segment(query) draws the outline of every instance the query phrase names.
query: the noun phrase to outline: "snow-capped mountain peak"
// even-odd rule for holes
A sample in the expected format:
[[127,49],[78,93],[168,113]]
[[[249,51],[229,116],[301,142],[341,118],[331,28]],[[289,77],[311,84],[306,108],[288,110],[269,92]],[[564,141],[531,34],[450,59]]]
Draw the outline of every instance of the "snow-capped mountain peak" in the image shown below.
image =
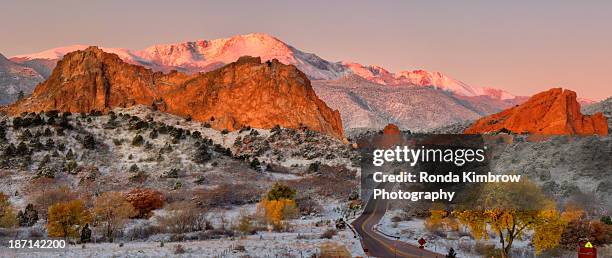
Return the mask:
[[200,40],[173,44],[155,45],[140,51],[135,51],[134,54],[142,58],[165,66],[184,67],[195,69],[209,70],[207,68],[221,65],[236,61],[240,57],[245,55],[258,56],[265,60],[277,59],[283,63],[294,64],[298,63],[295,57],[295,54],[290,47],[281,41],[269,35],[257,33],[257,34],[238,35],[230,38],[210,40]]
[[35,53],[30,54],[18,55],[11,57],[14,58],[21,58],[33,60],[34,59],[60,59],[66,54],[73,51],[82,50],[88,47],[88,45],[84,45],[76,44],[77,45],[72,45],[61,47],[54,48]]
[[430,86],[456,94],[468,97],[485,95],[502,100],[515,98],[515,96],[502,90],[489,88],[484,88],[472,86],[458,80],[452,78],[440,72],[433,72],[422,70],[402,71],[393,73],[379,66],[373,65],[364,65],[352,62],[345,61],[341,63],[352,73],[364,78],[369,81],[385,85],[403,85]]
[[[129,63],[142,65],[153,69],[165,71],[174,69],[189,73],[210,71],[235,61],[242,56],[256,56],[265,61],[275,59],[282,63],[294,65],[312,79],[319,79],[323,80],[336,79],[352,74],[357,75],[369,81],[384,85],[401,85],[430,86],[464,96],[475,96],[486,95],[498,99],[513,99],[513,95],[501,90],[472,86],[438,72],[432,72],[423,70],[403,71],[393,73],[380,66],[372,65],[363,65],[358,63],[346,61],[340,62],[330,62],[312,53],[307,53],[287,44],[275,37],[264,33],[253,33],[225,38],[209,40],[204,39],[179,43],[154,45],[142,50],[133,50],[118,48],[101,48],[106,52],[117,54],[120,58]],[[32,54],[16,56],[12,58],[24,60],[34,60],[38,59],[55,60],[62,58],[65,54],[73,51],[86,49],[87,45],[72,45],[52,49]]]

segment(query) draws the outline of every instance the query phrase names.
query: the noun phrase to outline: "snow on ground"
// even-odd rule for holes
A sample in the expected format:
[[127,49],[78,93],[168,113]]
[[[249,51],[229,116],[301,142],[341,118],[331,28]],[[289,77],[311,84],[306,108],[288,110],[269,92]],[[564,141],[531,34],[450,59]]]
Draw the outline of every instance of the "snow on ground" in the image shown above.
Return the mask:
[[[316,227],[317,218],[302,220],[296,220],[294,232],[279,233],[273,232],[258,232],[257,234],[241,238],[231,238],[201,241],[173,242],[166,242],[161,246],[161,240],[141,242],[124,242],[121,247],[119,243],[105,243],[81,245],[69,245],[66,250],[39,252],[31,252],[0,249],[0,257],[167,257],[171,256],[182,257],[243,257],[247,255],[251,257],[309,257],[320,252],[320,247],[323,243],[332,242],[345,246],[353,256],[364,256],[359,240],[349,229],[340,232],[331,239],[323,239],[319,236],[329,227],[325,226]],[[182,245],[186,250],[184,254],[175,254],[176,245]],[[244,247],[244,251],[240,251],[241,247]]]
[[[298,180],[304,176],[305,167],[318,160],[325,164],[351,164],[347,157],[337,157],[333,159],[294,157],[285,159],[283,164],[274,164],[290,167],[287,171],[272,171],[264,170],[259,173],[246,171],[235,177],[235,171],[227,168],[227,164],[236,165],[238,161],[222,156],[218,156],[219,166],[208,164],[195,164],[191,155],[195,140],[188,138],[172,144],[173,150],[161,161],[152,158],[157,151],[148,151],[143,147],[134,147],[130,143],[136,134],[140,134],[153,146],[153,150],[161,148],[171,140],[169,135],[161,135],[157,138],[150,138],[147,130],[127,130],[125,117],[118,116],[120,127],[108,129],[104,127],[110,118],[106,116],[90,116],[86,119],[73,115],[70,119],[77,129],[64,131],[65,136],[48,136],[57,143],[65,143],[67,149],[73,150],[80,165],[97,165],[101,174],[100,180],[110,177],[115,189],[123,189],[131,173],[124,173],[134,164],[151,176],[145,186],[157,189],[172,189],[166,184],[174,181],[157,179],[176,164],[186,174],[179,176],[184,188],[189,189],[213,186],[230,178],[237,181],[249,180],[254,184],[263,184],[280,180]],[[365,256],[359,241],[350,229],[341,230],[331,240],[320,237],[326,230],[335,228],[335,221],[345,216],[346,202],[332,199],[319,200],[323,210],[317,216],[307,216],[288,221],[292,226],[290,232],[260,232],[242,239],[228,237],[215,240],[194,240],[203,238],[191,238],[201,232],[185,233],[186,239],[195,239],[187,242],[169,242],[173,237],[171,233],[159,233],[129,241],[128,233],[137,228],[151,228],[157,224],[157,217],[166,215],[167,209],[156,210],[150,220],[130,220],[124,231],[126,235],[113,243],[86,244],[84,249],[79,245],[72,245],[65,251],[28,253],[0,248],[0,257],[163,257],[174,256],[175,246],[181,243],[187,251],[181,257],[210,257],[223,255],[227,257],[241,257],[247,255],[254,257],[278,256],[283,257],[306,257],[319,252],[320,245],[329,242],[346,247],[353,256]],[[226,147],[232,147],[237,137],[247,135],[238,131],[225,134],[206,127],[201,123],[188,121],[184,118],[152,111],[145,107],[140,106],[128,109],[116,109],[115,113],[137,116],[146,121],[149,115],[155,121],[192,131],[200,131],[202,136]],[[35,176],[39,161],[46,152],[36,152],[29,168],[21,170],[0,170],[0,192],[13,193],[19,190],[19,195],[11,194],[11,201],[18,210],[23,209],[28,199],[22,191],[31,177]],[[217,230],[223,224],[229,228],[233,227],[242,214],[255,214],[256,204],[214,208],[208,211],[207,218]],[[80,137],[91,133],[100,144],[96,152],[84,150]],[[59,171],[55,177],[74,187],[78,186],[78,178]],[[14,143],[18,142],[23,130],[7,130],[7,138]],[[195,185],[193,181],[197,175],[205,175],[209,181],[204,185]],[[272,141],[281,141],[281,145],[292,149],[290,140],[284,135]],[[261,157],[262,162],[279,160],[270,151]],[[272,135],[271,130],[255,129],[265,139]],[[308,145],[317,145],[322,136],[314,135]],[[39,227],[43,238],[46,222],[41,219]],[[325,149],[344,145],[340,142],[323,139],[334,144]],[[34,133],[44,130],[48,125],[29,129]],[[30,228],[21,228],[16,230],[29,236]],[[232,251],[238,246],[245,246],[245,251]],[[119,246],[120,241],[125,241],[123,247]],[[160,247],[160,241],[166,242]]]

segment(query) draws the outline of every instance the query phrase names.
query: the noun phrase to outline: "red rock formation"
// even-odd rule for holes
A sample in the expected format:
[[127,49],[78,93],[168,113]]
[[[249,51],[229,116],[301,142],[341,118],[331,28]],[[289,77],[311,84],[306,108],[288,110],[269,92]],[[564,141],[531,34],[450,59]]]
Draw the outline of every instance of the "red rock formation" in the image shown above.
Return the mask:
[[331,109],[317,97],[307,77],[294,66],[282,64],[275,60],[262,63],[260,58],[244,57],[235,62],[214,71],[202,74],[188,75],[176,72],[165,74],[123,62],[117,55],[106,53],[94,46],[85,50],[69,53],[59,63],[48,80],[36,88],[32,96],[9,107],[8,112],[16,115],[24,111],[35,112],[52,110],[76,112],[88,112],[92,110],[107,111],[115,107],[128,107],[139,104],[146,105],[155,105],[159,110],[183,116],[191,116],[195,121],[209,122],[213,128],[235,130],[247,125],[256,128],[271,128],[277,125],[289,128],[298,128],[302,126],[340,138],[344,136],[339,112]]
[[607,135],[608,131],[607,119],[600,112],[591,116],[581,114],[580,110],[580,106],[576,99],[576,93],[572,91],[559,88],[553,88],[553,89],[536,94],[524,103],[496,114],[479,119],[464,132],[470,134],[505,131],[509,131],[515,133],[524,133],[544,135],[590,135],[594,134]]
[[398,135],[401,133],[400,130],[395,124],[390,123],[384,127],[383,132],[384,135]]

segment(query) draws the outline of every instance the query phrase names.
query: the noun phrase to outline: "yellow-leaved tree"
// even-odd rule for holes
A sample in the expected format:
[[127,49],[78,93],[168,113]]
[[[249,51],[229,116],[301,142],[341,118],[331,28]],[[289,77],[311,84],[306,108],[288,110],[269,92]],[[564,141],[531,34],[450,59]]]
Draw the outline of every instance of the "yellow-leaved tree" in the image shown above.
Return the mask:
[[521,239],[526,231],[533,231],[532,242],[537,252],[557,246],[564,228],[569,221],[568,219],[576,216],[576,211],[570,211],[566,213],[561,213],[557,210],[553,201],[549,200],[535,184],[526,180],[515,183],[489,183],[483,187],[474,203],[462,209],[456,209],[453,214],[460,222],[468,227],[475,239],[489,239],[489,230],[498,236],[502,248],[501,253],[502,257],[508,257],[515,239]]
[[77,237],[80,229],[87,223],[91,223],[91,215],[82,201],[77,199],[72,201],[64,202],[60,202],[50,206],[48,210],[48,216],[47,229],[49,237],[62,237],[66,238],[71,237]]
[[15,227],[18,223],[17,216],[16,218],[15,212],[9,200],[8,196],[3,193],[0,192],[0,228],[10,228]]
[[448,213],[443,205],[438,203],[434,203],[430,208],[430,216],[426,219],[425,223],[425,227],[430,231],[444,230],[447,231],[455,231],[459,230],[459,224],[456,218],[455,218]]
[[138,214],[135,208],[125,198],[122,193],[114,192],[106,192],[95,199],[94,203],[93,212],[95,221],[104,228],[105,236],[109,242],[113,242],[113,236],[115,232],[122,229],[125,224],[126,220]]
[[285,185],[276,183],[267,194],[265,198],[258,204],[257,211],[258,217],[265,219],[265,222],[277,229],[281,229],[283,226],[282,222],[287,219],[294,218],[298,213],[297,205],[294,199],[296,194],[296,191]]

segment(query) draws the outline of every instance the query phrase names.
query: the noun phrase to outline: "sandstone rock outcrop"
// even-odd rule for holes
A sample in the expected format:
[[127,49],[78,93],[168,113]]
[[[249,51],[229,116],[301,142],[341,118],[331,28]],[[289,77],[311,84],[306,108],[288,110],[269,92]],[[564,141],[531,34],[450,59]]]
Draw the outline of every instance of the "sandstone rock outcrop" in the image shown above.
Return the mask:
[[166,74],[123,62],[117,55],[106,53],[95,47],[90,47],[85,50],[69,53],[58,64],[49,79],[37,87],[31,97],[18,102],[8,108],[8,113],[35,112],[54,110],[74,112],[107,111],[115,107],[128,107],[139,104],[153,106],[161,111],[192,118],[197,121],[208,122],[214,129],[231,131],[246,126],[258,128],[271,128],[277,125],[289,128],[298,128],[304,126],[310,129],[342,138],[343,130],[339,112],[331,109],[317,97],[307,77],[294,66],[282,64],[276,60],[261,62],[260,58],[242,57],[238,61],[211,72],[189,75],[177,72],[171,72]]
[[386,135],[399,135],[401,133],[399,128],[394,124],[393,124],[389,123],[391,124],[386,125],[383,130],[383,134]]
[[546,135],[608,135],[608,129],[607,118],[602,113],[598,113],[591,115],[582,115],[580,111],[580,105],[577,101],[576,93],[570,90],[566,90],[559,88],[554,88],[547,91],[536,94],[524,103],[496,114],[479,119],[467,129],[463,132],[471,134],[506,131],[516,133],[524,133]]

